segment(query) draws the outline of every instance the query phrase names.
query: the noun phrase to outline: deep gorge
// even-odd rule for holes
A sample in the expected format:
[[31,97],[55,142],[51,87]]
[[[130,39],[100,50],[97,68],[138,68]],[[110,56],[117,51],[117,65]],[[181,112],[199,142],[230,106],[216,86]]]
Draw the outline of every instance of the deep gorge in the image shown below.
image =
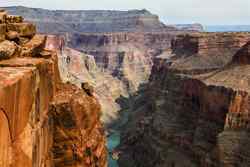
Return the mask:
[[[5,123],[0,127],[0,162],[6,167],[12,163],[15,167],[30,166],[49,167],[54,166],[77,167],[75,166],[122,167],[245,167],[250,166],[249,151],[249,91],[250,33],[216,33],[198,32],[200,25],[191,25],[185,30],[176,27],[165,25],[159,21],[158,17],[145,10],[137,10],[125,12],[119,12],[104,19],[109,11],[100,11],[94,14],[95,19],[103,19],[102,22],[89,21],[91,11],[68,11],[68,15],[63,15],[64,11],[52,11],[20,7],[5,8],[12,14],[24,15],[26,19],[34,24],[23,21],[22,17],[9,16],[4,12],[3,22],[13,26],[0,25],[0,51],[4,52],[7,57],[0,57],[0,120]],[[86,13],[86,20],[86,24],[79,22],[81,13]],[[15,160],[9,160],[6,155],[17,155]],[[35,23],[38,27],[37,31],[45,35],[36,35]],[[13,152],[7,151],[6,144],[11,146]],[[118,21],[116,17],[125,19],[123,23]],[[107,24],[108,20],[112,20],[111,25]],[[14,107],[10,104],[10,100],[14,102]],[[25,101],[22,95],[29,101]],[[49,16],[50,20],[45,20]],[[27,92],[32,92],[30,96]],[[38,10],[40,15],[36,14]]]

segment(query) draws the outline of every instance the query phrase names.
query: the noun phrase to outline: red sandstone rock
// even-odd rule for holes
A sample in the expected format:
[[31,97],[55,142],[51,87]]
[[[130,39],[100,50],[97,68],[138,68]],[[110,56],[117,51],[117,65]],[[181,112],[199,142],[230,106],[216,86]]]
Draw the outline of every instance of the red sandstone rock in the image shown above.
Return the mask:
[[[8,119],[9,133],[13,142],[10,144],[8,150],[12,150],[9,154],[9,159],[5,163],[13,166],[19,167],[28,166],[26,167],[36,166],[40,160],[43,163],[51,164],[50,155],[50,138],[52,134],[49,131],[48,119],[46,119],[46,112],[48,109],[49,103],[52,98],[51,83],[53,81],[46,77],[43,72],[39,73],[36,67],[1,67],[0,71],[1,71],[0,107],[2,108]],[[7,144],[3,141],[0,145]],[[49,144],[45,145],[44,146],[44,142]],[[42,77],[41,80],[38,78]],[[35,161],[36,158],[38,161]]]
[[[99,121],[100,115],[100,107],[98,103],[94,98],[89,96],[82,90],[72,85],[63,85],[58,89],[61,89],[55,97],[55,100],[52,105],[50,111],[53,117],[54,123],[54,131],[55,135],[53,139],[54,141],[53,148],[53,152],[55,159],[55,166],[73,166],[92,167],[99,166],[103,167],[107,165],[106,159],[107,153],[105,146],[105,138],[100,130],[102,127]],[[95,151],[101,152],[97,155],[95,155]],[[91,145],[86,144],[90,141],[92,141]],[[57,149],[61,147],[65,149]]]
[[[0,159],[0,167],[49,167],[54,166],[81,167],[107,167],[106,141],[99,118],[100,118],[100,107],[95,97],[89,96],[82,90],[75,86],[62,84],[60,78],[58,68],[58,62],[56,53],[44,49],[46,37],[40,35],[36,35],[27,43],[22,46],[18,45],[13,42],[6,40],[0,43],[0,57],[8,60],[0,60]],[[19,17],[16,17],[10,25],[22,35],[31,37],[34,31],[27,28],[32,25],[24,25],[16,23]],[[89,160],[89,164],[85,164],[83,160],[86,156]],[[91,147],[86,149],[87,141],[91,141]],[[17,48],[23,49],[22,54],[16,52]],[[86,155],[86,150],[91,153],[91,155]],[[6,30],[0,33],[5,35]],[[92,154],[93,153],[97,152],[99,154]],[[26,57],[19,58],[25,55]]]
[[13,42],[5,40],[6,41],[0,42],[0,60],[12,58],[16,54],[18,49],[17,45]]
[[18,40],[19,36],[19,34],[15,31],[10,31],[6,33],[6,39],[8,40],[12,40],[10,41],[14,40]]
[[22,48],[21,56],[31,56],[35,57],[40,55],[38,54],[44,49],[46,42],[46,36],[42,35],[35,35],[31,40],[23,45]]

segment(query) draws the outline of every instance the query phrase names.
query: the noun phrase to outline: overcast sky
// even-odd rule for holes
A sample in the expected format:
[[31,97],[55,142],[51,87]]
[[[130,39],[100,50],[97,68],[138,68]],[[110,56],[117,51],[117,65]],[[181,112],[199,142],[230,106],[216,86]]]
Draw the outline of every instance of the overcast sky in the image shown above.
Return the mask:
[[51,9],[80,9],[84,10],[97,9],[113,9],[117,10],[140,9],[147,9],[153,13],[159,15],[161,20],[166,24],[185,23],[201,23],[205,25],[211,25],[215,24],[224,25],[228,25],[238,24],[245,25],[250,24],[250,0],[0,0],[0,6],[8,6],[19,5],[31,7]]

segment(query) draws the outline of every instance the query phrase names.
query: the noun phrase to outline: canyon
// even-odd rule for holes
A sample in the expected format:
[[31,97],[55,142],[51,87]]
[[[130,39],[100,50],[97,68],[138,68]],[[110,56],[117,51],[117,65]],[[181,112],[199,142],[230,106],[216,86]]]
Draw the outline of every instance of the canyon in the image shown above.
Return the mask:
[[121,33],[109,33],[73,34],[72,36],[58,35],[51,35],[49,36],[46,44],[48,48],[56,51],[59,56],[59,66],[63,80],[71,82],[79,86],[81,82],[88,82],[95,88],[97,97],[101,104],[103,113],[102,116],[102,121],[108,126],[120,118],[119,110],[123,110],[123,106],[129,105],[129,100],[119,101],[119,99],[129,99],[130,96],[137,92],[141,84],[147,83],[150,75],[153,62],[153,58],[171,46],[171,41],[177,33],[133,33],[128,32],[124,33],[120,32]]
[[[138,91],[139,86],[147,82],[150,75],[154,57],[169,49],[171,45],[171,40],[178,34],[188,31],[202,31],[203,27],[199,24],[187,25],[180,27],[173,25],[165,25],[160,21],[158,16],[153,14],[146,10],[115,11],[95,10],[80,10],[76,11],[66,10],[49,10],[17,6],[3,8],[13,15],[21,15],[31,22],[37,25],[39,33],[50,34],[50,38],[47,41],[47,47],[57,52],[59,59],[59,67],[63,81],[68,81],[75,84],[79,87],[81,82],[88,82],[95,88],[97,98],[101,104],[103,113],[101,118],[105,125],[108,126],[120,118],[119,110],[123,110],[124,102],[118,99],[126,99]],[[128,106],[130,100],[125,100]]]
[[[247,93],[248,85],[248,70],[250,33],[190,33],[145,33],[140,36],[133,33],[91,34],[82,34],[69,42],[70,46],[87,55],[91,55],[96,66],[112,76],[116,76],[125,85],[125,89],[128,93],[125,97],[129,102],[119,112],[128,113],[126,123],[113,123],[112,127],[120,125],[119,132],[121,136],[120,145],[112,151],[119,155],[118,164],[122,167],[140,167],[175,166],[186,167],[197,166],[203,167],[224,166],[249,166],[249,148],[245,146],[249,143],[248,136],[248,97]],[[150,54],[141,54],[145,58],[140,60],[140,54],[134,54],[137,58],[131,57],[129,66],[123,63],[125,57],[130,55],[127,50],[118,50],[122,47],[124,48],[130,44],[134,45],[130,47],[135,52],[135,45]],[[138,85],[133,75],[140,77],[145,74],[145,69],[138,73],[135,68],[143,69],[137,62],[143,62],[148,68],[147,78],[139,80]],[[127,68],[134,69],[127,74],[131,76],[119,75]],[[120,114],[120,120],[124,120],[124,115]],[[116,134],[111,137],[118,140]],[[178,161],[181,156],[182,162]],[[104,90],[98,93],[102,94]],[[124,52],[122,56],[120,52]],[[125,81],[129,81],[127,85]]]
[[[24,22],[22,17],[3,14],[0,18],[0,69],[0,78],[0,106],[1,110],[0,119],[3,123],[0,127],[0,161],[6,167],[11,166],[81,166],[160,167],[245,167],[250,166],[249,151],[249,102],[248,93],[249,89],[250,33],[246,32],[230,33],[206,33],[200,24],[186,25],[166,25],[160,22],[158,17],[146,10],[116,11],[54,11],[22,7],[7,7],[6,10],[15,15],[23,15],[29,21],[38,25],[38,32],[47,35],[36,35],[36,29],[34,25],[28,22]],[[107,162],[108,151],[117,162],[111,159]]]
[[248,96],[249,84],[249,33],[197,33],[177,36],[172,43],[171,54],[159,56],[155,60],[149,82],[143,92],[136,99],[133,109],[133,113],[130,117],[128,122],[121,134],[121,143],[116,151],[119,153],[119,166],[130,167],[134,166],[141,167],[161,167],[166,166],[173,167],[195,167],[222,167],[250,166],[248,145],[249,141],[249,100]]

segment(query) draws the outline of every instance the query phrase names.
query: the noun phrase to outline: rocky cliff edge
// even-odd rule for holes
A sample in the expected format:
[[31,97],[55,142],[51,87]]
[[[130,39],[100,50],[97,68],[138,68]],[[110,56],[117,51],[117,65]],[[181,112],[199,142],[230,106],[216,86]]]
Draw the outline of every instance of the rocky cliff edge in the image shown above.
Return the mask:
[[0,12],[0,123],[0,167],[7,167],[13,166],[18,167],[49,167],[53,166],[58,167],[76,167],[98,166],[103,167],[107,166],[107,153],[105,144],[106,140],[103,132],[103,128],[99,120],[100,116],[100,106],[95,98],[91,89],[86,86],[80,89],[73,85],[69,84],[63,84],[60,79],[58,68],[56,53],[45,49],[46,36],[36,34],[36,29],[35,25],[24,21],[22,17],[9,15],[2,9]]

